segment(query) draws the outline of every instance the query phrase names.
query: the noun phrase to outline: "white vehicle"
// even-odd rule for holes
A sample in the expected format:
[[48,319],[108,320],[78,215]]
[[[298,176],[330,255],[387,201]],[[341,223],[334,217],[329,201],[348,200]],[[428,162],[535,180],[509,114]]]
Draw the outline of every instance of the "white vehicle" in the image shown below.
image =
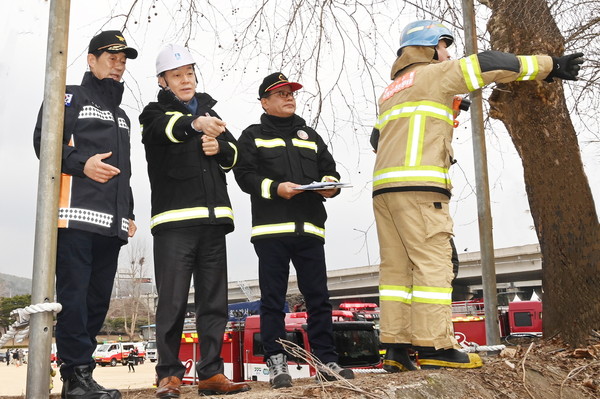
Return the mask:
[[157,350],[156,341],[149,341],[146,346],[146,358],[150,360],[152,362],[156,362],[158,358]]
[[142,363],[145,356],[144,347],[140,343],[128,342],[108,342],[99,346],[96,350],[94,356],[96,363],[102,366],[111,365],[109,366],[113,367],[120,363],[126,366],[127,362],[127,357],[130,351],[135,347],[138,351],[138,362]]
[[123,358],[123,350],[122,343],[118,342],[112,342],[110,343],[105,343],[101,345],[96,349],[94,357],[97,364],[101,365],[103,367],[109,365],[113,367],[122,362]]

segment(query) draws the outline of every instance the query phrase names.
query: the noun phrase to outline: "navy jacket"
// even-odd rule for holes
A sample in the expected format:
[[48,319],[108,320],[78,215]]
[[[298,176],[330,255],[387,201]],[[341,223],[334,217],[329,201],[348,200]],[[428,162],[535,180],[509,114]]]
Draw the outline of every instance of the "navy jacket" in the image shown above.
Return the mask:
[[[92,232],[107,236],[117,236],[127,242],[129,219],[134,219],[133,210],[133,198],[130,186],[131,169],[130,160],[130,120],[120,107],[123,91],[123,84],[108,78],[99,81],[91,72],[85,72],[81,85],[66,86],[60,195],[58,228],[70,228]],[[112,151],[112,156],[103,161],[118,168],[121,173],[105,183],[99,183],[85,176],[83,172],[85,163],[91,156]],[[34,146],[38,159],[40,155],[42,110],[40,111],[34,132]]]
[[239,139],[240,161],[234,172],[240,188],[251,196],[252,214],[252,241],[263,238],[282,236],[312,236],[324,241],[325,235],[324,227],[327,216],[321,195],[313,191],[306,191],[296,195],[289,200],[277,196],[277,188],[280,183],[288,181],[299,184],[306,184],[323,181],[328,177],[335,181],[340,181],[334,160],[323,140],[317,132],[306,125],[305,120],[295,114],[289,118],[279,118],[263,114],[261,118],[261,124],[252,125],[245,129]]

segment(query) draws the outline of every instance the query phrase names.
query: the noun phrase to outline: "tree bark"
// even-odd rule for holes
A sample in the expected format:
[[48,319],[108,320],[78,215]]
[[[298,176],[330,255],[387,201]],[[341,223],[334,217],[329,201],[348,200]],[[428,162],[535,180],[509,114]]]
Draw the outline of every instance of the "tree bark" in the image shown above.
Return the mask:
[[[576,346],[584,344],[592,329],[600,329],[600,231],[593,197],[583,168],[577,136],[570,118],[561,80],[550,83],[538,81],[497,85],[490,98],[491,116],[501,120],[505,125],[522,160],[529,203],[543,258],[544,336],[549,337],[558,334],[569,344]],[[488,24],[493,49],[518,54],[542,54],[563,55],[564,41],[545,0],[489,0],[493,14]]]

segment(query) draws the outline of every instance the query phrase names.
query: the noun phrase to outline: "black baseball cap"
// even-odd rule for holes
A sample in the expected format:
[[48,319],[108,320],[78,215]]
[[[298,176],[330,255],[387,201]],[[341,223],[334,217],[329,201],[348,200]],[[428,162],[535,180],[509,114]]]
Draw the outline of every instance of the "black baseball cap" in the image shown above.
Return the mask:
[[298,90],[304,87],[300,84],[295,82],[289,82],[286,76],[280,72],[276,72],[265,77],[262,83],[259,88],[259,98],[266,98],[266,93],[280,87],[284,86],[289,85],[293,92]]
[[102,31],[91,39],[88,53],[95,53],[99,51],[106,51],[112,53],[124,52],[127,58],[134,59],[138,57],[138,52],[134,48],[126,46],[128,45],[121,31],[115,30],[108,31]]

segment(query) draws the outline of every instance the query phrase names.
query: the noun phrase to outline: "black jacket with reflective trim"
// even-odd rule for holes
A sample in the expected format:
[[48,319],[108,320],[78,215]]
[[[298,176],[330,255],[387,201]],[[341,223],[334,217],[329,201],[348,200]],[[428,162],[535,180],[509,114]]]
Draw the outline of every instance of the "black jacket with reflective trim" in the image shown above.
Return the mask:
[[[253,233],[251,240],[279,236],[294,236],[301,235],[312,236],[324,241],[324,234],[307,231],[304,225],[309,224],[323,231],[327,216],[324,205],[325,198],[314,191],[306,191],[296,195],[288,200],[277,196],[277,188],[280,183],[288,181],[302,185],[321,181],[327,176],[339,181],[340,176],[336,170],[335,162],[321,136],[313,129],[307,126],[305,120],[295,114],[292,118],[290,127],[284,130],[272,122],[277,120],[281,121],[285,118],[277,118],[263,113],[260,124],[251,125],[243,131],[239,139],[240,159],[234,171],[238,183],[241,189],[251,195]],[[277,232],[277,228],[290,223],[296,224],[293,232],[283,228]],[[271,225],[280,225],[269,231]]]
[[[120,106],[124,84],[109,78],[99,80],[90,72],[85,72],[81,85],[66,86],[63,135],[58,227],[82,230],[100,234],[106,236],[116,236],[127,242],[129,219],[134,219],[133,210],[133,198],[130,186],[131,169],[130,160],[130,120]],[[105,183],[99,183],[87,177],[83,171],[86,162],[91,156],[112,151],[112,155],[102,161],[118,168],[121,173]],[[40,108],[33,139],[36,156],[40,156],[42,113]]]
[[151,230],[154,235],[162,229],[211,224],[228,226],[228,232],[233,231],[234,227],[230,200],[227,191],[226,173],[237,163],[237,142],[228,130],[217,138],[221,151],[213,156],[206,156],[202,149],[202,133],[192,129],[191,122],[199,116],[208,114],[215,117],[219,117],[212,108],[217,102],[206,93],[195,93],[198,104],[196,113],[192,114],[188,108],[169,91],[161,90],[158,94],[158,102],[150,102],[138,117],[142,127],[142,141],[145,148],[149,179],[151,186]]

